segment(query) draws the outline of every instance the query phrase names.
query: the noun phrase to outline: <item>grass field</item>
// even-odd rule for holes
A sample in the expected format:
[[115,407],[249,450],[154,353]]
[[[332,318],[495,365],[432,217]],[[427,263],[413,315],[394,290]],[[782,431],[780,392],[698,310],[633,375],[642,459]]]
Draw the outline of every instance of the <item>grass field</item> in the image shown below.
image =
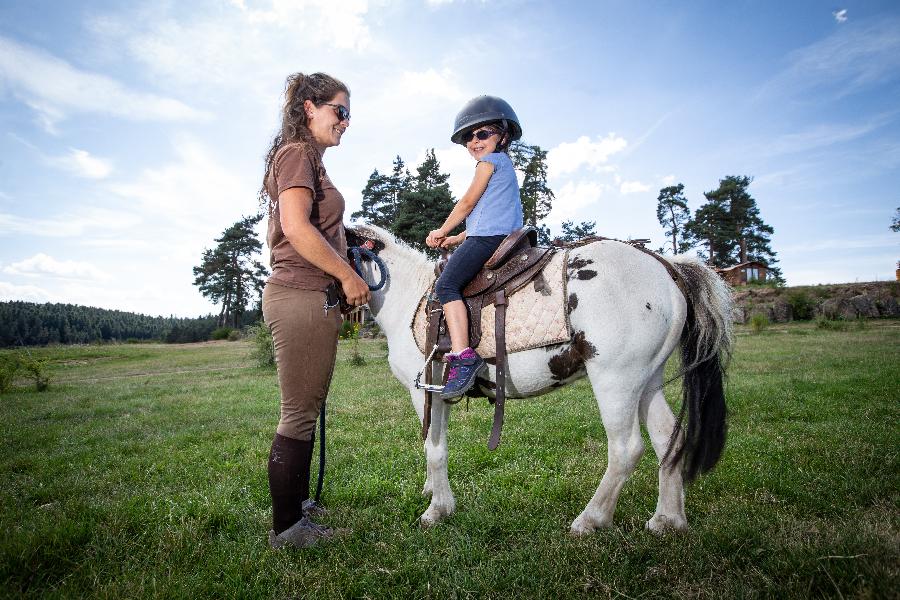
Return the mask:
[[690,531],[658,537],[643,529],[656,501],[656,461],[649,450],[621,495],[614,527],[577,540],[567,534],[568,526],[596,489],[606,463],[606,438],[586,380],[542,398],[508,404],[503,443],[495,453],[485,449],[493,411],[485,401],[458,404],[451,418],[450,474],[458,512],[436,528],[422,531],[416,521],[428,502],[419,494],[425,475],[417,422],[406,393],[388,372],[384,341],[362,342],[367,365],[352,368],[343,344],[329,401],[329,461],[324,497],[330,524],[351,529],[343,538],[310,550],[272,552],[265,543],[270,514],[265,462],[278,413],[275,372],[253,367],[246,342],[221,342],[182,346],[148,345],[61,347],[32,350],[50,360],[51,390],[39,393],[23,385],[0,397],[3,451],[0,462],[0,594],[9,597],[187,597],[334,598],[794,597],[895,598],[900,594],[900,321],[877,321],[839,331],[795,323],[755,335],[741,329],[729,379],[730,437],[721,465],[686,491]]

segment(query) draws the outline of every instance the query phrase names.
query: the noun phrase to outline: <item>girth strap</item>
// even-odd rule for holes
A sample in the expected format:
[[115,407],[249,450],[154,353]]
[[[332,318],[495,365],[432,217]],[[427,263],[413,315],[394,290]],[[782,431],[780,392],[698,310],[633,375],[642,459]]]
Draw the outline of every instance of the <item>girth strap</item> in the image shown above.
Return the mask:
[[505,325],[506,298],[505,292],[502,288],[495,293],[495,330],[496,352],[496,391],[494,405],[495,409],[492,430],[488,445],[489,450],[494,450],[499,445],[504,416],[505,392],[506,376],[505,378],[506,362]]

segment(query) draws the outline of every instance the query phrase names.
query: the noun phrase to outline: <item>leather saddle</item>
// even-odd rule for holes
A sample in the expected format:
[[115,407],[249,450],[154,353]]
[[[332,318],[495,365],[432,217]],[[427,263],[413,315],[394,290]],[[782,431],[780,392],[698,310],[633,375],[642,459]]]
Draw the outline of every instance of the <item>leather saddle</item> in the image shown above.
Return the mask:
[[[470,346],[476,349],[481,339],[481,313],[485,306],[495,305],[496,381],[494,424],[488,446],[492,450],[498,446],[502,427],[505,395],[506,346],[505,341],[505,311],[508,297],[525,285],[533,281],[537,289],[547,284],[540,274],[555,253],[555,249],[537,247],[537,230],[532,227],[525,227],[510,234],[500,245],[478,274],[464,289],[462,294],[468,310]],[[427,307],[428,321],[425,347],[438,349],[432,355],[432,361],[439,361],[451,348],[440,302],[435,296],[430,294]],[[426,391],[422,436],[426,438],[430,423],[432,393]],[[432,365],[426,365],[425,374],[426,384],[432,384],[433,372]],[[436,265],[435,272],[439,276],[447,261],[445,257]]]

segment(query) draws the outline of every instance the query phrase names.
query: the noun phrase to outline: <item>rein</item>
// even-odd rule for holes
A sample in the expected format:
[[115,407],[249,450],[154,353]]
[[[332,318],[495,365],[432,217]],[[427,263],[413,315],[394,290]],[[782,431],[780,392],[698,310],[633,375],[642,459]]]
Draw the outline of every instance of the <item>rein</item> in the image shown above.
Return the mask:
[[381,289],[385,284],[387,277],[387,269],[383,262],[377,254],[372,251],[374,244],[370,241],[366,241],[363,245],[352,247],[347,251],[353,255],[354,265],[354,269],[359,276],[365,281],[362,271],[362,257],[364,256],[373,262],[379,269],[381,276],[379,282],[374,286],[366,282],[370,291],[376,291]]
[[[325,474],[326,446],[325,436],[326,432],[325,426],[326,414],[326,399],[323,399],[319,417],[319,469],[315,497],[304,502],[303,509],[308,510],[322,509],[321,498]],[[374,244],[371,240],[367,240],[364,244],[348,248],[348,254],[352,254],[354,261],[354,271],[365,281],[362,271],[362,257],[364,256],[377,265],[382,275],[377,285],[367,284],[370,291],[377,291],[384,286],[387,276],[387,269],[382,260],[372,251]],[[326,300],[326,315],[329,306]]]

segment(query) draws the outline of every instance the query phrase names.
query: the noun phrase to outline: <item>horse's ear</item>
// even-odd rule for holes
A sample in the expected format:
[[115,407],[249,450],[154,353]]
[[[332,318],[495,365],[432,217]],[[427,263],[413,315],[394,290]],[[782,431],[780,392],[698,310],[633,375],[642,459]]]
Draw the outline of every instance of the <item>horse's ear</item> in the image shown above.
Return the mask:
[[348,227],[345,224],[344,228],[345,236],[347,243],[348,247],[352,247],[361,245],[365,240],[357,233],[355,229]]
[[386,247],[385,243],[374,237],[370,231],[368,236],[364,228],[362,234],[355,228],[344,226],[345,238],[347,242],[348,248],[361,246],[369,242],[373,243],[372,251],[377,254]]

